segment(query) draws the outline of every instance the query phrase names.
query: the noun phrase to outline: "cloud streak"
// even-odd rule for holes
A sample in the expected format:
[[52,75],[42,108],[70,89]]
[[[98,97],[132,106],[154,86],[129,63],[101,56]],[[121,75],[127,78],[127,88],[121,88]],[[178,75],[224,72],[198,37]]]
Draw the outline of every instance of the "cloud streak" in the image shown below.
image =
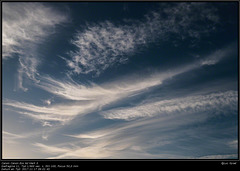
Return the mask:
[[[71,139],[65,143],[57,145],[59,149],[63,148],[67,151],[57,153],[53,152],[49,152],[51,148],[55,149],[56,146],[48,145],[38,145],[40,152],[49,153],[52,155],[49,159],[77,159],[86,158],[90,159],[103,158],[112,158],[119,159],[123,158],[134,159],[142,158],[173,159],[196,159],[196,157],[193,153],[195,152],[199,153],[197,158],[206,158],[210,159],[221,158],[236,158],[236,154],[226,155],[218,154],[220,155],[200,155],[202,154],[199,150],[199,144],[205,146],[207,140],[209,148],[222,145],[218,138],[210,138],[203,141],[204,137],[211,136],[213,132],[217,134],[214,130],[207,126],[203,127],[198,126],[192,128],[193,123],[197,123],[201,125],[206,120],[215,116],[214,114],[207,113],[198,108],[195,110],[189,110],[186,112],[176,112],[174,115],[172,110],[168,113],[160,115],[154,115],[155,109],[148,110],[154,114],[150,117],[146,117],[136,120],[128,120],[128,122],[116,122],[115,124],[89,131],[80,131],[83,133],[77,134],[64,134],[64,136],[68,136],[76,139]],[[212,100],[219,101],[215,99],[223,100],[220,98],[221,93],[213,94],[204,95],[205,99],[199,96],[195,96],[190,99]],[[230,92],[224,92],[225,96],[223,98],[231,104],[232,99],[227,96],[232,97]],[[194,142],[190,145],[186,144],[179,145],[183,139],[186,139],[189,138]],[[222,140],[226,141],[227,145],[236,144],[235,140],[231,141],[227,138],[222,138]],[[178,155],[178,150],[184,150],[184,148],[189,148],[185,152],[186,154],[182,155]],[[160,153],[153,153],[153,149],[162,151]],[[212,108],[208,106],[208,100],[204,105],[208,109]],[[194,107],[194,103],[196,100],[188,105]],[[191,150],[192,154],[187,154],[186,152]],[[222,104],[224,109],[228,104]],[[233,105],[233,111],[238,105]],[[172,151],[168,149],[172,147]],[[222,152],[222,148],[218,153]],[[236,94],[236,91],[231,93]],[[226,130],[226,127],[221,129]],[[235,100],[235,95],[233,95]],[[187,100],[183,98],[182,100]]]
[[12,108],[18,111],[19,114],[22,114],[32,118],[43,123],[43,126],[52,126],[50,122],[55,122],[59,123],[59,122],[63,124],[71,120],[75,116],[79,114],[83,114],[88,112],[86,111],[90,111],[93,106],[92,105],[76,103],[74,104],[62,104],[43,106],[38,106],[22,102],[12,101],[8,100],[5,102],[3,102],[4,105]]
[[207,55],[201,59],[200,60],[199,62],[201,66],[208,65],[213,65],[217,64],[217,63],[235,53],[236,53],[236,44],[234,43],[232,43],[227,46],[223,48],[216,50],[213,52]]
[[37,70],[38,66],[40,65],[41,61],[38,57],[37,49],[38,45],[42,43],[45,38],[53,33],[56,26],[65,22],[66,22],[67,16],[62,14],[50,7],[45,6],[41,3],[23,3],[9,2],[11,3],[4,2],[2,5],[3,11],[2,36],[3,34],[2,43],[2,56],[3,60],[7,60],[16,56],[17,55],[19,60],[18,77],[18,87],[24,91],[29,90],[23,86],[23,78],[27,78],[37,82],[36,75],[39,74]]
[[3,59],[11,58],[14,53],[20,54],[24,54],[31,43],[38,43],[47,35],[52,32],[54,27],[62,22],[66,21],[66,16],[62,15],[50,7],[48,7],[40,3],[10,3],[4,2],[3,5]]
[[[152,11],[145,15],[143,19],[138,21],[135,20],[125,21],[122,25],[116,24],[110,21],[105,21],[98,23],[86,25],[85,30],[77,32],[74,39],[70,42],[78,49],[74,51],[69,52],[70,59],[66,58],[67,66],[71,69],[73,73],[82,74],[94,73],[94,74],[98,75],[107,69],[112,67],[113,65],[126,63],[130,56],[137,53],[147,47],[149,43],[155,42],[159,39],[163,40],[166,39],[168,34],[175,34],[180,37],[187,37],[198,38],[203,34],[210,32],[213,27],[218,23],[218,18],[216,14],[216,10],[211,8],[206,8],[205,3],[177,3],[172,6],[166,5],[160,5],[159,9],[155,11]],[[195,22],[195,24],[200,21],[208,21],[209,25],[205,27],[198,26],[197,28],[191,27]],[[201,13],[195,12],[198,11],[201,10]],[[200,15],[205,14],[207,15]]]
[[168,71],[163,72],[155,71],[150,74],[145,73],[144,77],[136,74],[129,75],[113,81],[111,82],[106,82],[99,85],[90,82],[86,85],[76,82],[72,80],[57,80],[51,77],[47,76],[38,76],[37,78],[41,81],[35,85],[51,93],[63,98],[71,100],[95,100],[102,99],[108,97],[126,97],[145,90],[152,87],[156,86],[161,85],[163,81],[176,76],[180,74],[188,72],[192,70],[197,69],[203,66],[210,65],[214,65],[216,64],[233,53],[234,53],[233,44],[232,44],[214,51],[204,56],[197,60],[179,67],[169,69]]
[[[53,125],[47,121],[65,123],[71,120],[78,115],[84,115],[93,112],[105,110],[110,105],[133,96],[145,93],[153,88],[161,85],[165,81],[180,74],[182,74],[209,64],[203,64],[203,60],[207,61],[213,58],[215,59],[215,64],[227,56],[232,52],[231,48],[224,48],[203,57],[199,60],[177,68],[174,68],[166,72],[156,72],[139,76],[139,75],[134,74],[123,77],[110,82],[106,82],[99,85],[92,83],[88,83],[88,85],[81,84],[71,80],[60,81],[48,76],[38,75],[37,78],[40,81],[34,85],[52,94],[67,100],[73,101],[65,104],[52,104],[49,100],[43,102],[48,106],[38,106],[22,102],[18,102],[9,100],[5,101],[3,104],[12,108],[15,110],[22,109],[17,112],[43,122],[43,126]],[[148,113],[140,113],[136,114],[136,109],[129,109],[124,113],[132,113],[129,115],[124,115],[122,110],[108,111],[108,116],[106,113],[102,113],[104,117],[108,119],[119,118],[128,120],[135,117],[142,117]],[[184,107],[180,109],[175,106],[178,102],[178,100],[182,101],[186,100],[191,101],[195,99],[177,99],[174,101],[164,102],[153,104],[151,105],[157,106],[162,104],[168,106],[160,109],[163,112],[169,112],[170,108],[174,111],[181,110],[185,110],[190,107],[186,103]],[[138,110],[145,111],[150,105],[147,105]],[[221,51],[223,55],[219,56],[216,52]],[[197,98],[195,106],[197,107],[197,100],[202,100]],[[210,101],[212,99],[206,99]]]
[[236,159],[238,155],[236,154],[224,154],[222,155],[211,155],[199,157],[198,159]]
[[214,113],[224,113],[226,107],[232,111],[237,111],[237,104],[238,96],[236,91],[229,91],[222,93],[213,93],[208,95],[192,96],[187,97],[183,98],[177,98],[175,99],[158,101],[150,102],[146,104],[142,104],[138,106],[110,110],[102,112],[101,113],[105,119],[116,119],[131,120],[144,117],[152,117],[158,115],[164,115],[180,113],[186,113],[207,112],[214,111]]

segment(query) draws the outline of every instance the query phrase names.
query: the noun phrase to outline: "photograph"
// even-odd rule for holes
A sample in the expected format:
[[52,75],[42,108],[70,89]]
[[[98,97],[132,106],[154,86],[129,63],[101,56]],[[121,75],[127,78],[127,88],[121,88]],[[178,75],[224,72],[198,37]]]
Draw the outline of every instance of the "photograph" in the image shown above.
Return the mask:
[[[139,161],[180,162],[217,162],[217,165],[239,165],[239,24],[239,1],[1,1],[1,24],[2,28],[1,65],[1,143],[1,151],[2,169],[6,169],[11,166],[35,170],[72,169],[79,169],[79,161]],[[53,161],[59,164],[51,164],[41,169],[40,161],[47,163]],[[63,163],[72,162],[67,165]]]

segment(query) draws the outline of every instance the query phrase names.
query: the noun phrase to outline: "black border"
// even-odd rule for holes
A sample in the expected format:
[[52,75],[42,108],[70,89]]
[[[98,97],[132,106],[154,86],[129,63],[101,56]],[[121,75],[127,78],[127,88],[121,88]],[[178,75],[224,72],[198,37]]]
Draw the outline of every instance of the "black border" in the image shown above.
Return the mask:
[[[151,2],[228,2],[226,3],[233,2],[238,2],[238,159],[3,159],[2,156],[3,155],[2,150],[2,132],[3,128],[2,123],[2,57],[1,58],[1,71],[0,69],[1,75],[1,117],[0,115],[1,123],[1,146],[0,148],[1,152],[1,156],[0,158],[1,162],[1,166],[7,163],[16,162],[37,162],[41,165],[73,165],[75,164],[79,166],[86,166],[90,168],[98,166],[102,166],[101,163],[105,163],[105,161],[110,161],[115,163],[118,169],[127,168],[123,165],[121,166],[118,162],[128,162],[125,164],[130,164],[129,161],[136,164],[141,167],[142,166],[147,166],[149,169],[149,161],[151,161],[151,167],[159,166],[163,166],[170,167],[172,166],[176,168],[176,166],[206,166],[204,165],[211,166],[237,166],[240,164],[239,161],[239,108],[240,104],[239,99],[239,68],[239,42],[240,38],[239,31],[239,17],[240,13],[239,9],[240,5],[239,0],[207,0],[203,1],[195,0],[184,1],[180,0],[173,0],[175,1],[167,0],[162,1],[160,0],[153,1],[139,0],[132,0],[130,1],[126,0],[118,1],[108,0],[100,1],[102,0],[85,1],[81,1],[77,0],[75,1],[69,0],[71,1],[61,0],[25,0],[21,1],[13,0],[1,0],[1,33],[2,31],[2,2],[53,2],[57,3],[86,2],[90,3],[93,2]],[[79,170],[82,168],[78,167],[79,168],[51,168],[51,170],[56,170],[54,169],[61,170]],[[89,166],[89,161],[94,162],[94,165]],[[2,51],[2,35],[1,37],[1,53]]]

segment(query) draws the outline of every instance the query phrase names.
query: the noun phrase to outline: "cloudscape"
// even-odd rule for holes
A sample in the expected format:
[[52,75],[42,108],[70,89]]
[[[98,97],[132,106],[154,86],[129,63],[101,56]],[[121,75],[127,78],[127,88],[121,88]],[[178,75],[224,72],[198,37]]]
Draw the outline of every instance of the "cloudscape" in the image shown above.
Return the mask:
[[2,2],[2,155],[2,159],[238,159],[238,2],[232,2],[50,2]]

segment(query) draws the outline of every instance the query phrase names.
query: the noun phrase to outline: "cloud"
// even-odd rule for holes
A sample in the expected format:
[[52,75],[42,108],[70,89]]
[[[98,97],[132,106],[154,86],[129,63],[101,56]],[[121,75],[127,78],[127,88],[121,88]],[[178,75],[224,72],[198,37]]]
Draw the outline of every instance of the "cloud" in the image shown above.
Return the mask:
[[79,114],[84,114],[86,111],[91,109],[92,105],[93,104],[88,105],[84,104],[84,105],[79,103],[69,104],[67,103],[54,105],[42,106],[38,106],[22,102],[8,100],[4,102],[3,101],[3,105],[8,106],[18,111],[18,113],[32,118],[38,121],[41,121],[43,126],[52,126],[51,122],[52,123],[59,122],[63,124],[70,120],[75,116]]
[[[168,35],[173,33],[181,37],[191,37],[198,38],[203,34],[211,32],[211,28],[218,23],[218,18],[216,15],[216,10],[212,7],[210,7],[203,3],[177,3],[172,6],[166,4],[161,6],[156,11],[152,11],[145,15],[142,20],[127,20],[123,21],[122,25],[114,23],[110,21],[105,21],[98,23],[88,24],[84,30],[76,33],[75,37],[71,42],[78,50],[68,52],[70,58],[65,58],[67,65],[72,71],[73,73],[82,74],[94,73],[94,74],[98,75],[108,68],[111,68],[113,65],[126,63],[130,56],[139,52],[145,48],[151,43],[157,41],[158,39],[167,40]],[[209,25],[203,27],[203,26],[192,27],[192,25],[200,21],[208,21]]]
[[4,137],[8,137],[12,139],[24,138],[24,136],[12,133],[5,131],[1,132],[3,133]]
[[41,134],[42,134],[39,130],[35,131],[33,131],[22,133],[12,133],[8,131],[4,131],[4,129],[2,133],[3,137],[3,142],[7,144],[8,143],[15,144],[20,142],[21,139],[22,141],[26,140],[31,137],[32,138]]
[[105,136],[104,132],[103,134],[95,133],[89,133],[91,134],[86,134],[72,135],[66,135],[68,136],[77,138],[90,139],[94,139],[99,138]]
[[[40,75],[39,74],[37,70],[38,65],[40,64],[40,60],[35,57],[34,57],[31,55],[27,55],[23,57],[19,57],[19,65],[20,63],[18,70],[18,88],[26,92],[28,89],[23,86],[23,78],[25,78],[25,77],[32,80],[36,82],[38,82],[40,81],[36,79],[36,75]],[[30,51],[29,53],[31,53]]]
[[[214,159],[217,158],[227,158],[236,156],[237,155],[229,156],[215,155],[207,156],[203,149],[204,148],[208,148],[215,149],[216,154],[223,152],[222,145],[229,141],[227,137],[217,137],[222,135],[217,131],[223,132],[222,131],[228,132],[226,127],[216,131],[213,122],[210,126],[204,121],[215,116],[208,113],[201,114],[196,111],[192,111],[192,113],[188,112],[180,112],[176,114],[169,114],[159,115],[155,117],[146,117],[141,119],[128,121],[129,122],[115,122],[112,124],[102,127],[93,129],[91,127],[91,131],[86,131],[79,128],[79,133],[72,134],[71,132],[68,134],[64,134],[64,136],[72,137],[68,141],[60,144],[56,144],[55,146],[49,145],[41,146],[40,151],[44,153],[49,153],[53,155],[49,159],[80,159],[85,158],[90,159],[94,158],[95,159],[105,158],[112,159],[145,159],[149,158],[151,159],[155,158],[160,159],[191,159],[196,158],[196,153],[204,158]],[[57,146],[60,150],[61,148],[68,149],[67,151],[57,153],[48,151],[49,147],[54,149]],[[180,144],[186,141],[191,141],[191,144]],[[214,95],[210,93],[209,97],[213,97]],[[205,127],[200,127],[202,122]],[[213,134],[218,136],[216,137],[212,137]],[[184,155],[181,155],[184,150]],[[205,146],[207,142],[208,147]]]
[[36,143],[34,144],[39,150],[40,151],[46,153],[46,152],[53,155],[55,154],[59,154],[58,156],[52,157],[48,157],[48,159],[54,159],[69,158],[73,158],[82,159],[80,158],[94,159],[105,158],[109,156],[111,154],[104,148],[100,148],[102,147],[99,143],[98,146],[85,147],[81,148],[66,148],[53,146],[45,145],[40,143]]
[[219,57],[216,52],[207,56],[202,57],[202,59],[178,67],[172,68],[164,72],[154,71],[151,73],[145,73],[141,74],[141,76],[137,74],[133,74],[122,77],[110,82],[106,82],[99,85],[91,82],[84,84],[78,83],[71,79],[67,80],[57,80],[49,76],[43,76],[43,75],[36,77],[41,81],[35,85],[49,92],[60,97],[71,100],[94,100],[103,99],[108,97],[112,98],[117,97],[115,98],[125,97],[136,94],[149,88],[162,84],[162,82],[168,79],[183,73],[188,72],[192,70],[197,69],[205,65],[202,60],[210,60],[214,57],[216,61],[217,60],[214,64],[218,62],[224,57],[228,55],[231,51],[221,50],[216,50],[224,53]]
[[45,38],[54,32],[55,27],[60,24],[67,21],[67,15],[62,14],[57,11],[56,10],[41,3],[28,3],[4,2],[2,8],[3,8],[2,39],[2,57],[4,61],[14,57],[18,56],[19,61],[18,76],[18,87],[24,91],[28,89],[23,87],[23,79],[25,75],[27,78],[37,82],[36,75],[39,75],[37,69],[41,61],[38,57],[37,46],[42,43]]
[[[196,158],[194,154],[177,155],[180,153],[175,150],[184,150],[184,147],[189,149],[187,151],[197,152],[200,154],[206,154],[199,151],[199,144],[205,146],[206,142],[203,143],[202,139],[206,139],[210,148],[216,148],[223,144],[226,145],[225,140],[230,147],[230,144],[236,144],[234,140],[229,142],[229,139],[215,137],[207,139],[206,137],[214,135],[219,135],[219,133],[215,132],[214,125],[201,127],[201,126],[190,128],[195,123],[201,124],[209,118],[213,118],[219,111],[222,114],[228,114],[226,109],[235,113],[237,109],[237,91],[227,91],[225,92],[212,93],[203,95],[194,95],[192,96],[159,101],[152,99],[148,102],[131,108],[136,113],[127,113],[127,115],[136,114],[134,120],[128,120],[128,122],[113,122],[115,123],[103,127],[92,129],[89,131],[79,128],[80,133],[62,133],[62,130],[55,130],[54,134],[59,131],[64,136],[70,137],[66,142],[60,143],[53,143],[56,145],[38,143],[34,143],[34,146],[38,147],[39,152],[50,155],[49,159],[77,159],[86,158],[88,159],[113,158],[117,159],[122,158],[140,158],[144,159],[151,158],[165,159],[168,158],[179,159]],[[227,156],[215,155],[209,156],[201,155],[205,158],[213,159],[219,157],[226,158],[233,157],[235,156]],[[185,139],[189,138],[193,141],[192,145],[178,145]],[[158,154],[153,153],[154,149],[158,149],[162,152]],[[227,127],[223,127],[223,131],[228,132]],[[128,108],[123,108],[123,111],[129,112]],[[212,114],[208,111],[215,110]],[[126,118],[126,116],[122,116],[122,120]],[[21,104],[27,108],[26,104]],[[108,111],[104,111],[108,115]],[[147,111],[149,115],[145,115]],[[80,119],[84,122],[84,118]],[[96,124],[94,122],[88,124]],[[44,134],[41,138],[45,138]],[[222,148],[219,149],[222,153]],[[45,110],[43,107],[41,110]],[[173,149],[172,151],[168,148]],[[67,107],[68,105],[62,107]]]
[[237,159],[238,157],[238,155],[236,154],[225,154],[221,155],[211,155],[199,157],[198,159]]
[[[204,112],[208,111],[208,112],[212,111],[215,113],[224,113],[226,108],[228,108],[232,111],[237,111],[237,102],[238,96],[236,91],[226,91],[228,92],[214,93],[206,95],[192,96],[186,97],[167,100],[156,101],[150,102],[133,107],[128,107],[101,112],[104,118],[109,119],[116,119],[131,120],[144,117],[152,117],[158,115],[164,115],[180,113],[189,113]],[[228,114],[229,110],[226,111]]]
[[52,146],[50,147],[40,143],[36,143],[34,144],[33,145],[39,148],[44,148],[45,150],[45,152],[50,153],[56,154],[68,152],[70,150],[66,148],[61,148],[63,147],[60,148]]
[[[40,121],[44,123],[47,121],[64,123],[72,119],[78,115],[84,115],[95,111],[99,111],[106,106],[134,95],[145,92],[147,89],[161,84],[163,80],[164,80],[176,74],[175,72],[171,73],[154,74],[146,78],[130,76],[122,79],[111,82],[108,82],[101,85],[92,84],[89,86],[77,84],[76,82],[70,81],[64,81],[56,80],[50,77],[40,76],[37,78],[41,78],[39,83],[37,83],[37,86],[53,94],[68,100],[72,100],[71,102],[62,104],[45,104],[48,106],[37,106],[32,104],[21,102],[9,100],[4,101],[3,105],[7,106],[21,114],[25,115]],[[46,123],[42,125],[47,126]],[[181,70],[176,72],[183,71]]]
[[53,125],[46,121],[44,122],[43,122],[42,126],[45,127],[43,126],[47,126],[51,127]]
[[235,149],[238,149],[238,140],[235,140],[228,142],[228,146]]
[[5,2],[1,5],[3,5],[3,53],[3,59],[11,58],[14,53],[20,54],[24,54],[28,47],[32,43],[38,43],[43,40],[41,39],[46,36],[53,31],[53,29],[56,25],[62,23],[60,22],[66,21],[66,16],[61,14],[55,10],[50,7],[48,7],[41,3],[15,3],[17,2],[11,3]]
[[43,100],[43,103],[47,105],[51,105],[52,101],[52,99],[45,99],[47,100]]
[[227,46],[223,48],[216,50],[213,52],[209,54],[204,57],[199,61],[200,65],[214,65],[225,58],[229,57],[230,55],[234,54],[235,51],[236,53],[236,44],[234,43],[232,43]]
[[[117,133],[121,133],[122,128],[116,128],[116,127],[112,129],[102,129],[99,131],[94,131],[93,133],[89,133],[77,135],[69,135],[67,136],[78,138],[76,139],[81,139],[81,141],[69,141],[65,143],[57,145],[58,149],[59,149],[63,148],[65,150],[62,153],[61,151],[57,154],[58,150],[57,151],[56,146],[40,144],[37,146],[41,152],[46,153],[52,154],[52,157],[49,157],[49,159],[60,159],[64,158],[73,159],[89,159],[112,158],[118,158],[123,154],[121,153],[125,153],[125,149],[128,148],[134,144],[135,144],[135,137],[128,137],[130,136],[120,138],[119,140],[119,134]],[[80,146],[78,142],[82,142]],[[151,156],[150,154],[148,157]],[[137,156],[137,154],[134,155]]]
[[20,144],[20,140],[22,140],[26,138],[27,137],[19,134],[13,133],[11,133],[7,131],[2,130],[1,134],[2,136],[2,141],[1,139],[2,145],[2,158],[9,158],[10,155],[8,154],[11,154],[13,148],[8,148],[8,146],[16,146],[16,144]]
[[[228,55],[231,51],[227,51],[223,48],[224,55],[220,56],[221,58],[218,59],[219,56],[214,53],[194,62],[163,72],[156,71],[151,73],[128,75],[124,77],[116,79],[110,82],[105,82],[98,85],[93,83],[81,84],[72,80],[57,80],[49,76],[39,75],[36,77],[39,81],[36,86],[52,94],[67,100],[71,100],[71,102],[63,104],[51,104],[51,99],[45,100],[44,104],[48,106],[38,106],[22,102],[7,100],[2,104],[12,108],[20,113],[42,122],[44,126],[50,126],[54,122],[63,124],[71,120],[78,115],[84,115],[93,112],[105,110],[108,106],[133,96],[145,93],[153,88],[161,85],[165,81],[180,74],[185,73],[203,66],[202,61],[210,59],[214,57],[218,62],[224,57]],[[140,117],[147,115],[147,109],[151,107],[151,104],[138,108],[119,110],[110,110],[104,113],[102,113],[105,118],[110,119],[125,119],[127,120]],[[194,108],[184,103],[186,105],[181,108],[175,106],[171,103],[177,103],[181,101],[189,100],[187,101],[195,100],[197,105],[197,100],[201,100],[200,98],[208,98],[206,97],[200,97],[197,99],[177,99],[170,101],[152,104],[156,111],[159,105],[165,105],[165,108],[161,107],[161,112],[167,112],[181,110],[187,110],[187,108]],[[123,114],[124,111],[131,114],[127,115]],[[138,110],[142,111],[139,114]],[[153,109],[149,109],[150,112]]]

